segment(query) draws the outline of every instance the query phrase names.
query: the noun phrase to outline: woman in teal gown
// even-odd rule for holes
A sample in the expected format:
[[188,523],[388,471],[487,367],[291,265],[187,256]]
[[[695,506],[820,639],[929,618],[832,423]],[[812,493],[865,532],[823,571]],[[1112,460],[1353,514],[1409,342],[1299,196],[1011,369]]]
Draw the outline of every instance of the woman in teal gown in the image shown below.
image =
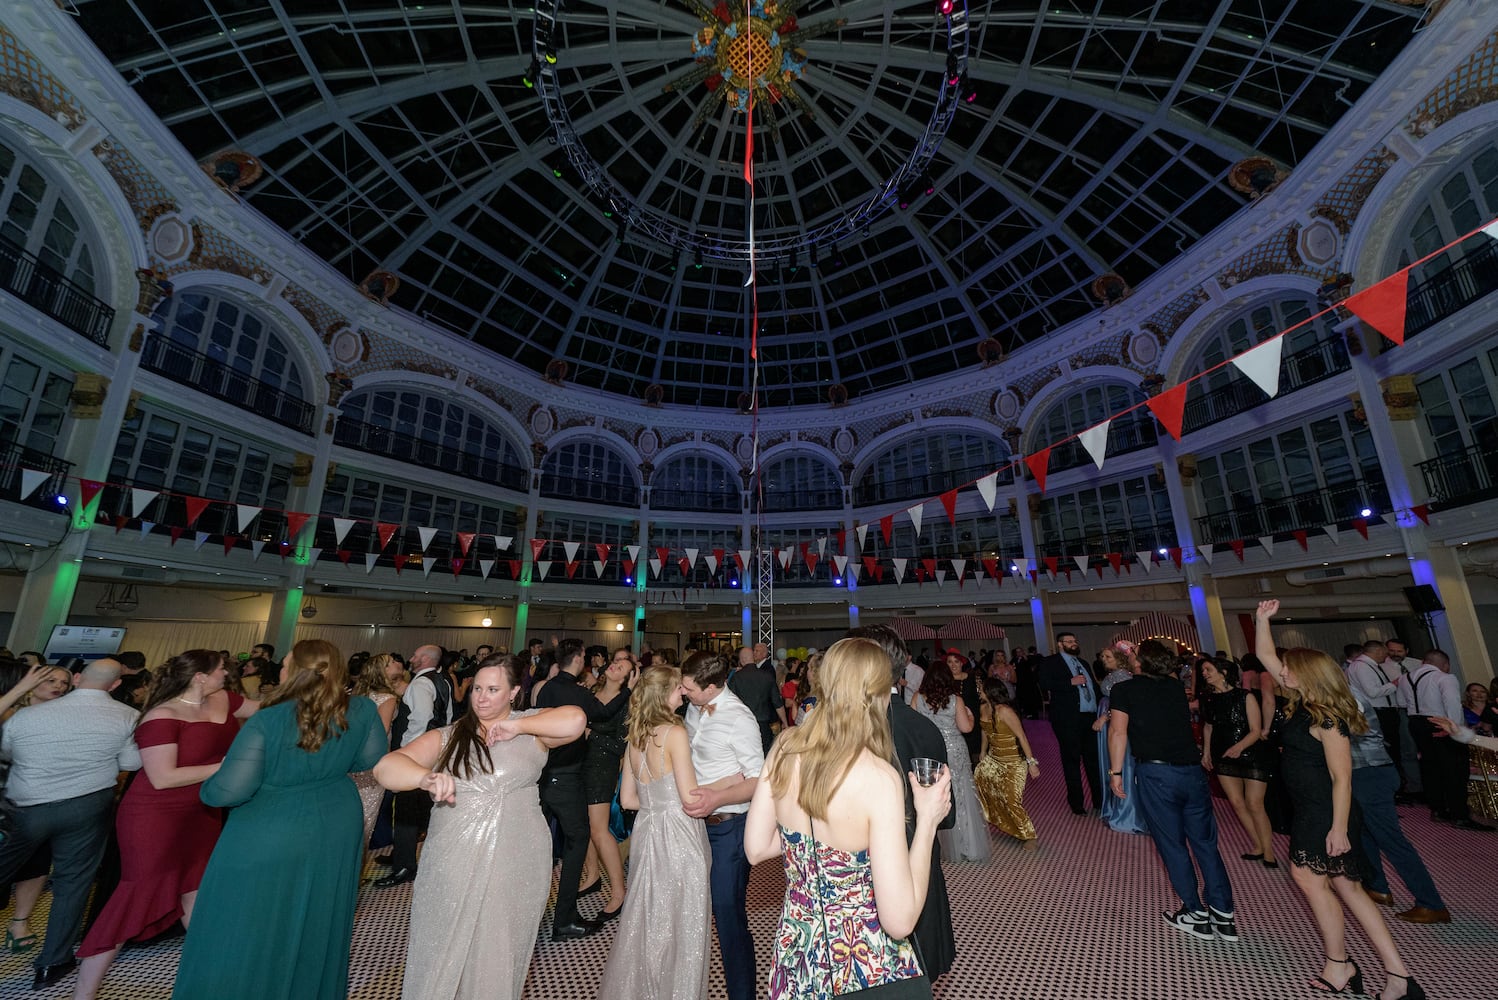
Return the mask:
[[202,785],[201,798],[207,805],[232,808],[204,874],[173,991],[174,1000],[251,996],[255,1000],[344,1000],[347,994],[348,965],[362,848],[363,811],[350,773],[371,769],[387,750],[385,732],[373,704],[366,698],[348,699],[346,666],[337,648],[323,640],[298,641],[283,663],[280,685],[237,735],[219,771]]
[[[1094,729],[1098,734],[1100,777],[1106,787],[1109,782],[1108,720],[1109,716],[1109,697],[1114,684],[1133,677],[1134,671],[1132,664],[1133,650],[1132,644],[1122,640],[1114,648],[1101,650],[1099,657],[1107,671],[1099,687],[1103,696]],[[1105,795],[1101,810],[1101,818],[1112,829],[1118,832],[1143,834],[1147,832],[1143,816],[1139,813],[1137,795],[1121,799],[1113,795]],[[1123,767],[1124,788],[1133,789],[1133,755],[1126,752]]]

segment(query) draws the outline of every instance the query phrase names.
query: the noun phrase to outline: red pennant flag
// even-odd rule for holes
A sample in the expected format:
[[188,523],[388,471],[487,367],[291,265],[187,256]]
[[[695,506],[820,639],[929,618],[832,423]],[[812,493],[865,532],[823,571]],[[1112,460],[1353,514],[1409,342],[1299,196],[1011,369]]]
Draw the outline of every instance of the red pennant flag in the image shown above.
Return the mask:
[[395,568],[398,575],[402,570],[408,561],[408,556],[403,553],[397,553],[392,557]]
[[636,563],[634,560],[621,560],[621,566],[625,576],[632,576]]
[[548,539],[532,538],[530,541],[530,547],[532,552],[533,562],[538,561],[542,552],[545,548],[549,541]]
[[236,545],[239,536],[233,534],[229,534],[224,537],[224,552],[226,556]]
[[521,575],[522,564],[520,560],[512,559],[507,561],[513,579],[518,581]]
[[878,583],[882,583],[884,579],[885,569],[881,563],[875,563],[874,570],[875,579]]
[[670,550],[669,547],[657,547],[655,550],[659,561],[660,561],[663,566],[667,564]]
[[460,575],[465,563],[465,559],[461,557],[455,557],[450,560],[450,563],[455,579]]
[[312,515],[306,513],[287,511],[286,515],[287,527],[287,541],[294,541]]
[[816,553],[806,549],[803,546],[803,558],[809,574],[814,574],[819,558]]
[[114,520],[114,525],[117,535],[128,521],[130,519],[122,514],[116,513]]
[[877,562],[877,558],[873,556],[862,556],[862,562],[867,576],[876,576]]
[[80,479],[80,509],[86,510],[102,489],[104,483],[87,479]]
[[1025,457],[1025,462],[1042,493],[1044,493],[1050,455],[1052,447],[1048,446],[1039,451]]
[[1172,547],[1168,549],[1168,553],[1173,563],[1177,569],[1181,569],[1183,551],[1181,547]]
[[292,549],[291,543],[287,541],[280,541],[278,544],[278,550],[280,557],[284,560]]
[[846,529],[841,529],[836,532],[836,548],[838,552],[844,552],[846,548]]
[[1306,530],[1296,529],[1292,533],[1297,542],[1303,550],[1308,550],[1308,533]]
[[1428,525],[1430,510],[1428,504],[1421,504],[1410,507],[1411,511],[1424,524]]
[[681,557],[678,561],[678,566],[684,578],[689,578],[692,570],[692,566],[688,559]]
[[920,565],[922,570],[922,576],[928,578],[934,578],[937,561],[935,558],[923,558]]
[[211,501],[202,497],[188,496],[184,498],[186,508],[187,518],[184,528],[192,529],[203,512],[210,505]]
[[946,512],[950,523],[955,526],[955,511],[957,496],[957,490],[953,489],[941,494],[940,500]]
[[1059,557],[1051,557],[1043,557],[1043,561],[1049,573],[1054,577],[1058,570],[1059,564]]
[[1236,539],[1229,542],[1230,547],[1240,562],[1244,561],[1245,542],[1240,539]]
[[347,549],[338,549],[336,553],[340,561],[346,565],[348,564],[352,555],[352,551]]
[[573,579],[574,576],[577,569],[580,564],[580,560],[574,560],[566,563],[566,575],[569,580]]
[[1147,400],[1147,405],[1172,438],[1179,441],[1181,437],[1185,403],[1189,383],[1181,383]]
[[[598,560],[605,562],[608,560],[611,552],[612,545],[605,543],[595,543],[595,550]],[[721,558],[721,550],[718,550],[719,554]]]
[[466,557],[473,541],[476,536],[476,532],[458,532],[457,535],[461,554]]
[[880,530],[886,547],[891,543],[893,522],[893,515],[886,515],[880,519]]
[[1365,540],[1368,538],[1368,527],[1369,523],[1366,518],[1359,517],[1354,519],[1352,523],[1354,527]]
[[993,558],[983,558],[981,563],[986,573],[997,581],[1001,576],[997,559]]
[[1394,273],[1371,287],[1348,297],[1342,304],[1365,323],[1397,345],[1404,344],[1408,290],[1409,270],[1405,269]]
[[1109,552],[1106,557],[1108,562],[1114,571],[1116,575],[1121,575],[1122,565],[1122,553]]
[[1103,577],[1103,568],[1102,564],[1099,564],[1094,567],[1100,579],[1104,578]]
[[173,526],[170,529],[171,540],[170,545],[175,545],[175,544],[181,536],[184,530],[182,527]]
[[1038,583],[1038,571],[1033,569],[1029,571],[1030,580],[1031,578],[1032,583]]
[[739,571],[742,572],[745,570],[745,562],[743,556],[740,552],[737,551],[733,554],[735,563]]
[[381,552],[386,548],[393,537],[399,526],[395,524],[385,523],[377,523],[377,533],[380,543]]

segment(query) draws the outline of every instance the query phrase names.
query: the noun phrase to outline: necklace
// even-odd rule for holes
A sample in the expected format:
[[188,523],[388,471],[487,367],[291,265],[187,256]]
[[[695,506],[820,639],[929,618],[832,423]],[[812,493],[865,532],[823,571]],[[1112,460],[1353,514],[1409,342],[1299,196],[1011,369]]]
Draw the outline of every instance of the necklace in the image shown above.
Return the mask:
[[192,701],[184,697],[180,696],[173,700],[176,700],[192,706],[201,706],[204,702],[203,700],[197,701]]

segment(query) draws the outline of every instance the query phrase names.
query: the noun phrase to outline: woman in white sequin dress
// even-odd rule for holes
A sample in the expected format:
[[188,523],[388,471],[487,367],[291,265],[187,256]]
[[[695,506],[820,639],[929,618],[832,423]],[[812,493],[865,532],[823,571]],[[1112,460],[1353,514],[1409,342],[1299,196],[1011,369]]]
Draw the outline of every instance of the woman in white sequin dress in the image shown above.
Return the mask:
[[452,725],[427,732],[402,749],[389,754],[374,768],[378,781],[391,791],[427,790],[436,802],[413,891],[402,999],[409,1000],[517,1000],[521,996],[551,884],[550,835],[541,810],[537,783],[551,747],[576,741],[586,725],[586,714],[574,705],[519,713],[511,708],[520,695],[521,665],[514,657],[505,657],[499,665],[484,667],[474,677],[468,712]]
[[971,731],[975,723],[973,715],[961,697],[960,686],[944,659],[938,658],[931,663],[912,702],[913,708],[933,721],[941,732],[947,748],[956,818],[954,827],[939,834],[943,856],[948,859],[981,862],[989,859],[989,840],[976,789],[971,761],[963,734]]
[[[388,654],[376,654],[365,659],[354,684],[353,696],[366,696],[374,703],[388,738],[399,703],[397,696],[390,688],[387,671],[392,659]],[[385,792],[375,779],[372,770],[351,774],[352,778],[359,792],[364,819],[361,851],[367,848]]]

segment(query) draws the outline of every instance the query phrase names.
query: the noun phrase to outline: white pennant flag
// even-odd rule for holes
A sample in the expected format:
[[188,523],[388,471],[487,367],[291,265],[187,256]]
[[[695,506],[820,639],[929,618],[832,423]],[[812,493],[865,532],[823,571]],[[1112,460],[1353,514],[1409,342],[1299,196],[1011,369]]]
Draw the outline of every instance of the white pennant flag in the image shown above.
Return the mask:
[[657,557],[652,556],[649,560],[649,565],[653,574],[656,578],[660,577],[662,570],[662,561]]
[[1339,530],[1337,526],[1332,524],[1327,524],[1322,527],[1323,531],[1331,540],[1335,544],[1339,536]]
[[985,571],[983,569],[975,567],[974,575],[976,583],[980,586],[986,577]]
[[909,509],[907,512],[914,527],[916,535],[919,536],[921,530],[924,502]]
[[195,536],[194,551],[200,550],[203,545],[210,536],[208,532],[198,531]]
[[698,548],[685,548],[684,551],[689,568],[695,568],[696,563],[699,550]]
[[265,541],[258,539],[253,539],[251,543],[253,555],[251,560],[256,562],[262,553],[265,546]]
[[159,491],[136,487],[132,489],[132,516],[139,518],[146,507],[159,495]]
[[602,578],[606,565],[604,561],[595,559],[592,562],[597,577]]
[[509,550],[513,540],[512,536],[494,535],[497,551],[503,552]]
[[482,577],[486,581],[495,564],[495,560],[491,559],[479,559],[479,565]]
[[309,565],[317,565],[323,550],[319,547],[314,547],[309,550]]
[[563,544],[567,563],[574,562],[580,546],[580,542],[574,541],[565,541]]
[[40,487],[52,477],[51,473],[22,468],[21,500],[29,499]]
[[140,537],[144,538],[149,535],[156,525],[156,522],[146,521],[142,521],[140,524]]
[[1153,562],[1151,550],[1140,550],[1135,553],[1137,559],[1146,573],[1149,573],[1153,567]]
[[638,562],[638,556],[641,546],[639,544],[626,546],[630,561],[636,563]]
[[837,574],[840,578],[844,573],[848,560],[846,555],[839,554],[835,554],[832,558],[837,571]]
[[1016,558],[1013,563],[1020,575],[1027,575],[1029,571],[1030,561],[1026,558]]
[[949,560],[951,564],[955,578],[960,580],[964,576],[967,558],[953,558]]
[[783,570],[788,570],[792,553],[790,549],[782,549],[778,551],[778,559]]
[[338,546],[342,546],[345,538],[352,527],[356,523],[355,519],[334,517],[333,521],[335,530],[335,541]]
[[947,570],[939,568],[935,571],[936,579],[940,588],[943,584],[947,574]]
[[1073,558],[1080,571],[1085,575],[1088,569],[1090,557],[1085,555],[1073,556]]
[[422,558],[422,570],[424,578],[428,578],[437,561],[435,558]]
[[379,557],[379,553],[365,553],[366,570],[366,574],[370,574],[377,562]]
[[716,574],[719,563],[716,556],[711,554],[704,556],[704,560],[708,567],[710,574]]
[[1272,556],[1273,550],[1274,540],[1272,535],[1260,536],[1257,540],[1267,554]]
[[996,498],[996,488],[998,472],[996,471],[981,478],[977,481],[976,486],[989,512],[992,512]]
[[249,525],[260,512],[262,508],[257,506],[244,504],[237,504],[237,514],[238,532],[242,534],[245,533]]
[[436,534],[438,529],[434,527],[422,526],[418,528],[422,553],[425,553]]
[[1482,231],[1487,235],[1495,239],[1498,239],[1498,222],[1495,222],[1485,227]]
[[1232,359],[1233,366],[1250,379],[1269,396],[1273,397],[1278,394],[1283,344],[1284,336],[1276,336]]
[[535,563],[534,566],[540,580],[544,581],[552,565],[552,560],[543,560]]
[[857,525],[855,530],[860,551],[864,548],[868,525],[865,523]]
[[745,571],[750,570],[750,550],[746,549],[737,550],[737,552],[740,568]]
[[1107,445],[1108,430],[1111,423],[1111,418],[1080,432],[1078,436],[1081,443],[1099,470],[1103,468]]
[[896,575],[897,584],[903,582],[903,578],[905,574],[907,559],[900,557],[894,557],[892,561]]
[[827,540],[827,536],[822,535],[816,537],[818,555],[819,559],[825,557],[825,553]]
[[1208,544],[1199,544],[1197,547],[1197,555],[1206,563],[1210,566],[1214,552],[1214,545]]

